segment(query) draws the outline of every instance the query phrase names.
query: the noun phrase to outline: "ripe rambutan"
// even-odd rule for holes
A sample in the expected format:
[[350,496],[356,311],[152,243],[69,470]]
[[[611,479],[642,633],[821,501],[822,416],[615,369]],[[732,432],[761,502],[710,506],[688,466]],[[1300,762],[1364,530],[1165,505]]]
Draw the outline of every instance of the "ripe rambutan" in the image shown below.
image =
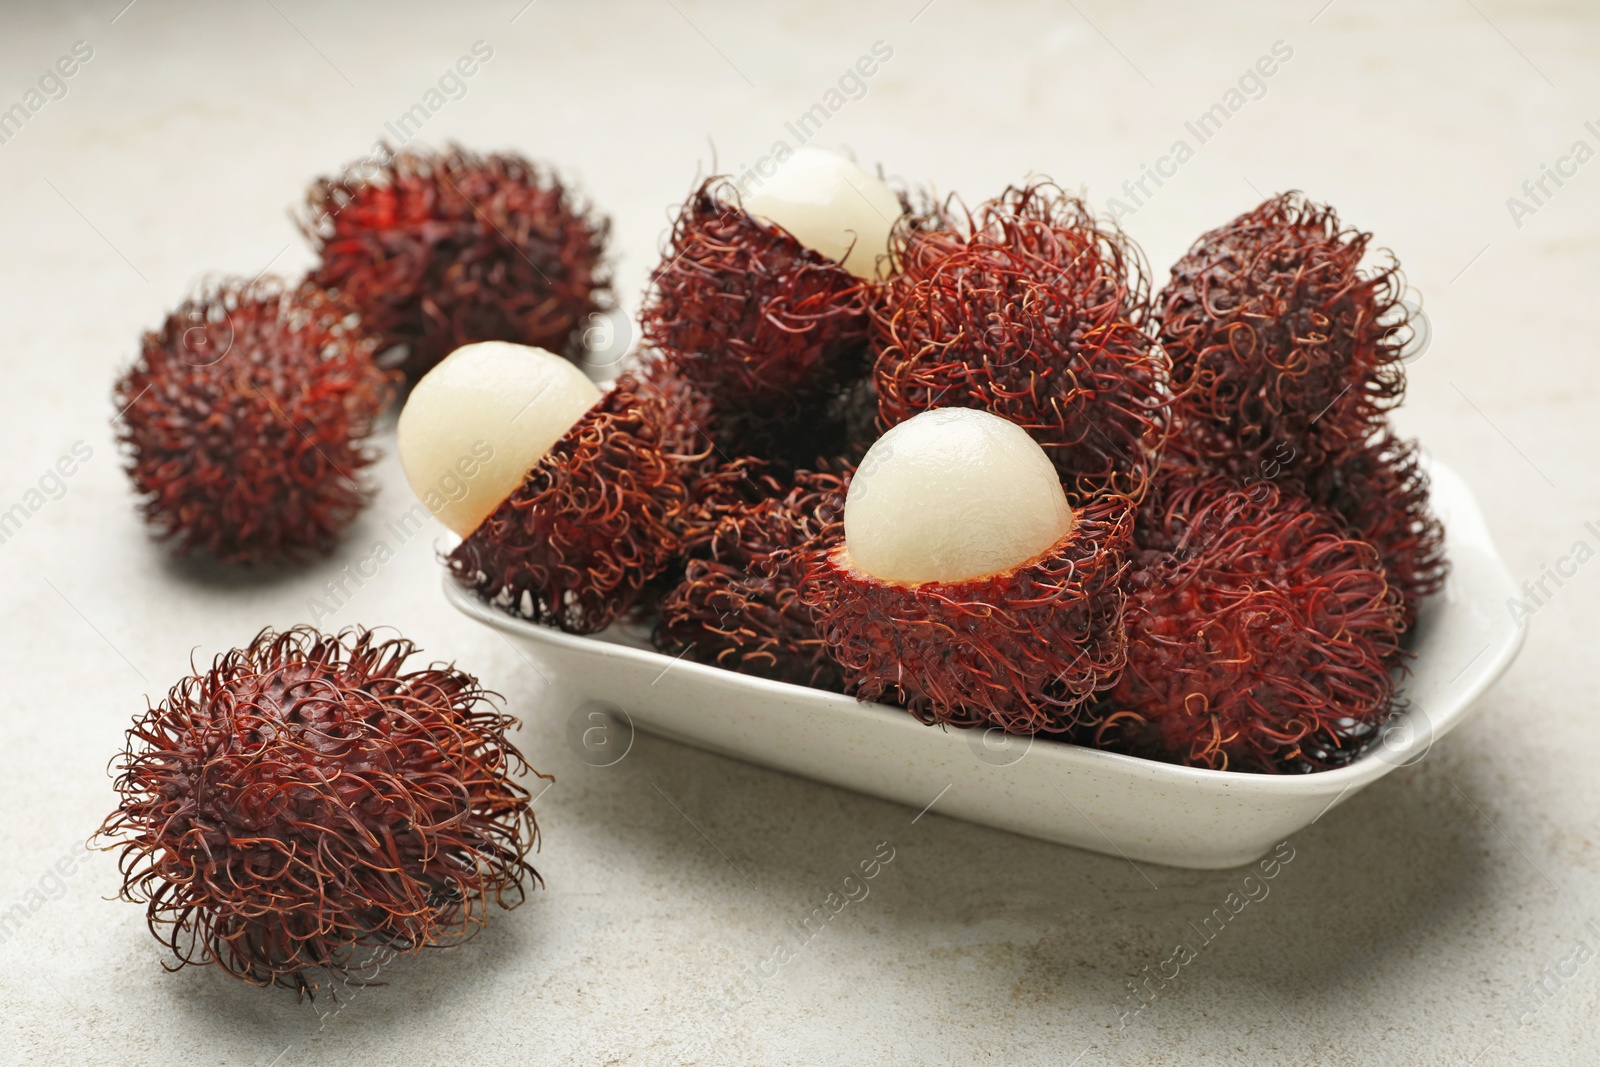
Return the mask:
[[1245,489],[1231,479],[1186,467],[1164,470],[1138,516],[1135,562],[1127,608],[1127,668],[1096,711],[1095,744],[1152,758],[1220,770],[1271,772],[1312,770],[1345,762],[1390,714],[1395,686],[1388,665],[1398,657],[1403,620],[1399,593],[1389,584],[1375,548],[1346,535],[1334,517],[1264,481]]
[[798,592],[808,549],[819,543],[836,541],[842,534],[842,509],[850,472],[796,471],[787,490],[770,475],[741,471],[750,461],[736,461],[702,479],[691,491],[693,520],[685,537],[683,550],[688,559],[683,578],[662,598],[653,638],[660,650],[740,672],[821,688],[838,689],[843,680],[828,656],[810,609],[800,602]]
[[1402,596],[1406,629],[1414,624],[1421,601],[1442,589],[1450,568],[1444,552],[1444,528],[1429,506],[1429,479],[1421,464],[1416,441],[1398,439],[1387,431],[1369,443],[1337,455],[1305,480],[1305,492],[1315,503],[1330,510],[1342,520],[1350,536],[1357,537],[1377,549],[1390,585]]
[[1050,459],[1021,428],[985,411],[956,408],[926,412],[888,431],[868,452],[847,493],[842,541],[812,551],[799,591],[851,692],[863,699],[900,703],[925,723],[992,724],[1017,733],[1067,730],[1097,691],[1110,684],[1124,663],[1123,583],[1132,519],[1126,499],[1102,496],[1072,510]]
[[634,605],[647,583],[665,569],[678,551],[677,516],[686,499],[680,463],[662,452],[663,405],[642,393],[636,380],[625,375],[602,397],[579,370],[549,352],[493,342],[466,346],[450,356],[416,386],[401,415],[398,434],[402,459],[414,490],[424,499],[458,469],[459,456],[488,453],[487,461],[473,465],[473,487],[435,512],[465,538],[448,556],[448,565],[458,582],[507,612],[579,634],[601,630]]
[[1184,418],[1219,431],[1215,438],[1230,452],[1252,455],[1287,441],[1308,468],[1321,465],[1328,455],[1362,446],[1380,427],[1384,413],[1399,403],[1404,391],[1403,351],[1409,332],[1409,311],[1401,299],[1405,286],[1394,261],[1361,270],[1372,235],[1344,225],[1332,207],[1316,204],[1293,192],[1280,195],[1199,238],[1172,270],[1171,280],[1156,300],[1161,340],[1171,359],[1177,409]]
[[210,555],[223,562],[267,562],[328,550],[371,494],[357,478],[374,457],[364,443],[393,389],[393,376],[373,365],[373,342],[355,326],[351,308],[310,282],[291,288],[271,278],[212,282],[177,308],[158,329],[143,336],[141,355],[115,385],[116,433],[146,521],[180,552]]
[[321,258],[312,279],[343,292],[359,309],[364,325],[382,338],[383,347],[404,346],[401,370],[413,383],[454,349],[474,341],[501,340],[542,347],[576,360],[583,355],[583,331],[591,315],[609,307],[609,274],[602,260],[610,227],[548,169],[513,153],[479,155],[452,145],[440,152],[404,148],[371,170],[348,168],[340,177],[318,179],[308,191],[300,226]]
[[525,859],[539,836],[527,791],[512,778],[529,768],[506,734],[517,721],[490,708],[476,679],[449,665],[405,670],[416,646],[356,629],[330,636],[302,626],[280,633],[264,629],[248,646],[219,655],[210,669],[180,681],[129,729],[116,783],[121,803],[98,832],[119,850],[124,900],[146,904],[149,928],[182,965],[214,965],[254,985],[278,984],[315,996],[322,975],[346,980],[365,949],[413,952],[460,943],[486,924],[489,901],[514,908],[541,879]]
[[950,405],[987,410],[1021,426],[1046,450],[1076,502],[1109,492],[1138,499],[1148,479],[1150,457],[1159,453],[1168,418],[1167,368],[1163,354],[1141,327],[1148,306],[1148,274],[1138,248],[1119,231],[1097,221],[1084,203],[1046,184],[1011,189],[968,216],[964,232],[906,225],[897,230],[894,255],[899,268],[872,309],[880,424],[890,428],[923,411]]
[[680,212],[641,314],[643,336],[680,379],[711,401],[724,436],[762,430],[774,437],[803,426],[831,399],[866,372],[868,324],[867,305],[878,253],[887,250],[888,230],[900,213],[901,203],[882,182],[834,154],[804,147],[748,198],[730,181],[712,178],[700,185]]

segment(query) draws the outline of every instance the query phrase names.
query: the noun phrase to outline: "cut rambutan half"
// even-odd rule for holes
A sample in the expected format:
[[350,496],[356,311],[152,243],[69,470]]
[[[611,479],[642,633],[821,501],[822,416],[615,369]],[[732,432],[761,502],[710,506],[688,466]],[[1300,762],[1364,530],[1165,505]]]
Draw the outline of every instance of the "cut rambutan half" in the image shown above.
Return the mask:
[[1132,522],[1131,505],[1121,497],[1101,497],[1072,510],[1051,461],[1023,429],[985,411],[957,408],[926,412],[890,430],[869,451],[847,492],[842,542],[812,551],[800,591],[850,691],[862,699],[900,703],[925,723],[989,724],[1017,733],[1067,730],[1097,691],[1110,684],[1124,662],[1123,581]]
[[502,340],[545,348],[576,360],[583,356],[583,333],[591,315],[610,307],[609,278],[603,259],[610,224],[584,204],[547,168],[512,153],[480,155],[453,145],[440,152],[403,148],[381,165],[369,160],[366,171],[354,165],[337,178],[316,180],[308,192],[300,225],[321,259],[312,278],[345,294],[359,309],[364,325],[381,337],[385,348],[404,346],[400,368],[413,383],[454,349],[475,341]]
[[1136,499],[1145,490],[1151,458],[1159,453],[1168,420],[1167,366],[1160,349],[1141,328],[1148,304],[1148,275],[1140,252],[1124,234],[1097,221],[1087,206],[1047,184],[1014,189],[976,209],[962,231],[902,226],[894,252],[899,269],[873,307],[874,370],[881,425],[887,428],[930,409],[957,405],[990,411],[1021,426],[1045,449],[1076,502],[1110,492]]
[[1216,440],[1233,453],[1262,454],[1287,442],[1309,468],[1321,465],[1328,455],[1362,446],[1379,428],[1384,414],[1402,400],[1405,385],[1402,357],[1409,330],[1409,309],[1401,300],[1405,285],[1393,260],[1362,270],[1372,235],[1344,225],[1334,210],[1293,192],[1280,195],[1199,238],[1172,270],[1170,282],[1156,300],[1161,340],[1171,360],[1178,409],[1184,418],[1217,430]]
[[1138,517],[1136,562],[1127,607],[1127,668],[1097,710],[1094,743],[1136,755],[1216,770],[1275,772],[1314,770],[1348,761],[1391,713],[1395,687],[1391,673],[1404,623],[1399,592],[1389,584],[1375,548],[1346,534],[1335,517],[1264,482],[1249,486],[1192,468],[1164,472]]
[[398,424],[399,452],[414,490],[436,515],[465,539],[447,557],[455,580],[506,612],[576,633],[599,631],[631,608],[648,582],[666,568],[677,552],[677,515],[686,499],[680,464],[661,449],[663,411],[626,375],[602,396],[578,369],[550,352],[497,342],[469,345],[448,357],[414,388]]
[[360,982],[362,965],[371,951],[410,952],[460,943],[485,924],[490,901],[513,908],[540,878],[526,859],[539,837],[528,793],[513,777],[529,769],[507,734],[517,721],[494,710],[475,678],[451,666],[407,667],[415,646],[357,629],[333,636],[300,627],[279,634],[269,630],[179,683],[130,727],[116,785],[121,803],[99,832],[121,850],[122,897],[146,905],[150,929],[182,965],[214,965],[254,985],[280,984],[314,996],[323,978]]
[[798,590],[806,563],[806,553],[814,544],[835,542],[841,535],[843,503],[850,472],[801,471],[794,474],[787,489],[769,475],[740,470],[749,463],[741,460],[707,476],[690,493],[696,518],[683,544],[688,561],[682,579],[662,598],[653,638],[660,650],[748,674],[835,690],[843,685],[840,673],[829,657],[810,608],[799,600]]
[[141,511],[156,533],[180,552],[207,555],[226,563],[271,562],[329,550],[371,494],[361,475],[375,456],[365,445],[375,419],[393,391],[393,376],[373,365],[373,341],[360,331],[350,306],[311,283],[291,287],[274,278],[212,282],[177,308],[157,330],[144,335],[140,357],[117,382],[113,399],[120,411],[115,427],[129,476],[141,497]]

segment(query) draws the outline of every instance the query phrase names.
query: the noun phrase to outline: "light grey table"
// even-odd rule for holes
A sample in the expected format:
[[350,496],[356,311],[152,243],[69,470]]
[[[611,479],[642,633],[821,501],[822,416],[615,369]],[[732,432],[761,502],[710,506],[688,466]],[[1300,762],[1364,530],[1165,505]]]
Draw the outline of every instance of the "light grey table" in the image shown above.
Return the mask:
[[[587,767],[565,743],[571,697],[441,601],[432,534],[410,540],[332,621],[391,625],[482,676],[526,722],[517,739],[556,783],[538,801],[548,888],[466,948],[394,964],[388,985],[318,1009],[199,970],[167,974],[138,908],[113,901],[115,865],[95,854],[58,882],[47,873],[111,808],[107,765],[131,716],[187,669],[258,630],[309,619],[311,596],[371,550],[410,499],[392,456],[375,471],[382,490],[335,557],[281,577],[238,577],[173,562],[142,533],[108,428],[113,375],[201,272],[302,271],[310,258],[286,215],[308,179],[364,152],[480,40],[493,55],[421,128],[422,140],[511,147],[558,163],[615,218],[619,292],[635,307],[668,215],[701,168],[750,166],[819,102],[814,140],[977,200],[1034,169],[1133,209],[1122,218],[1161,273],[1194,236],[1276,190],[1298,186],[1331,201],[1399,254],[1434,326],[1400,423],[1474,483],[1514,573],[1532,579],[1600,536],[1595,289],[1600,258],[1600,162],[1564,159],[1578,140],[1600,150],[1599,10],[1573,0],[1527,9],[1498,0],[1437,0],[1403,7],[1346,0],[1188,6],[902,0],[767,8],[653,0],[608,9],[551,1],[406,6],[101,0],[89,5],[0,8],[0,109],[18,101],[79,40],[93,55],[0,146],[0,418],[6,445],[0,511],[21,500],[78,441],[92,456],[0,546],[4,582],[0,914],[15,917],[0,946],[0,1061],[192,1064],[425,1063],[1597,1063],[1600,763],[1593,674],[1600,568],[1584,564],[1540,600],[1524,657],[1457,734],[1293,839],[1294,861],[1154,1003],[1134,1014],[1128,988],[1234,888],[1239,875],[1132,866],[903,809],[641,736],[616,767]],[[896,853],[870,890],[768,980],[743,977],[882,840]],[[1189,127],[1277,44],[1285,57],[1202,142]],[[854,99],[827,94],[877,41],[893,51]],[[1568,173],[1534,202],[1523,187],[1548,165]],[[1170,174],[1132,200],[1146,165]]]

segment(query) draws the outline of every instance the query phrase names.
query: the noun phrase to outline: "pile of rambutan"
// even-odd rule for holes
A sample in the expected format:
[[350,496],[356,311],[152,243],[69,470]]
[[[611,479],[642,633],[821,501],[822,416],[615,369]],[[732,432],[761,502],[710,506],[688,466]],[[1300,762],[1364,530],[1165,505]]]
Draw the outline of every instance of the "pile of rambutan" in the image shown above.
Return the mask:
[[[1402,397],[1410,311],[1394,259],[1369,255],[1371,237],[1296,193],[1278,196],[1196,241],[1157,294],[1134,241],[1052,184],[1018,186],[970,210],[951,200],[896,220],[874,278],[812,277],[821,267],[781,227],[750,216],[708,182],[683,210],[647,305],[644,379],[661,397],[687,488],[677,558],[637,606],[663,652],[900,705],[930,724],[999,726],[1211,769],[1296,774],[1340,765],[1358,756],[1392,714],[1419,609],[1448,572],[1421,454],[1387,422]],[[961,538],[1001,545],[1019,523],[1011,502],[968,489],[968,505],[946,493],[955,459],[855,428],[831,453],[793,427],[824,428],[840,396],[875,409],[878,434],[956,407],[985,412],[1024,430],[1053,468],[1070,517],[1058,542],[1047,533],[988,563]],[[863,502],[853,538],[850,504],[886,463],[924,480],[899,517],[911,554],[969,553],[942,573],[871,569],[885,536]],[[1001,459],[995,476],[1004,482],[1024,460]]]
[[[646,628],[660,651],[733,670],[897,704],[930,725],[1002,727],[1218,770],[1304,773],[1356,757],[1390,715],[1419,608],[1446,576],[1441,526],[1428,509],[1428,480],[1415,444],[1397,437],[1387,417],[1402,396],[1409,309],[1393,259],[1367,264],[1370,235],[1343,225],[1333,210],[1288,193],[1199,238],[1154,297],[1144,257],[1130,237],[1052,184],[1033,181],[968,209],[953,198],[921,208],[846,161],[811,157],[801,167],[812,187],[748,191],[720,179],[699,184],[679,213],[646,296],[639,363],[544,455],[531,457],[526,478],[450,557],[457,578],[506,610],[581,633],[619,621]],[[632,403],[638,421],[623,439],[645,442],[621,464],[586,425],[613,419]],[[887,206],[880,227],[851,198]]]

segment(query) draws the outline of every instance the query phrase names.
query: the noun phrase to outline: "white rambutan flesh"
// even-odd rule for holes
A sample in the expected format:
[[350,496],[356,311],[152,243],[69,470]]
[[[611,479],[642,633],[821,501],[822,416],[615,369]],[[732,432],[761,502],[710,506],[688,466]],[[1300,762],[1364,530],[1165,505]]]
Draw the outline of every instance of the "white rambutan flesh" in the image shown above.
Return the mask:
[[752,215],[779,225],[805,246],[837,262],[854,275],[868,279],[877,277],[878,257],[887,254],[891,229],[902,213],[900,201],[884,182],[836,153],[808,146],[799,148],[743,200],[743,207]]
[[1018,425],[983,410],[944,407],[922,413],[890,429],[869,449],[848,489],[844,515],[844,545],[853,567],[880,580],[912,584],[965,581],[1009,571],[1045,553],[1070,531],[1074,518],[1055,468],[1040,446]]
[[465,538],[521,484],[528,471],[600,400],[601,392],[576,365],[544,349],[496,341],[466,345],[452,352],[415,385],[400,415],[397,428],[397,448],[411,488],[446,526]]

